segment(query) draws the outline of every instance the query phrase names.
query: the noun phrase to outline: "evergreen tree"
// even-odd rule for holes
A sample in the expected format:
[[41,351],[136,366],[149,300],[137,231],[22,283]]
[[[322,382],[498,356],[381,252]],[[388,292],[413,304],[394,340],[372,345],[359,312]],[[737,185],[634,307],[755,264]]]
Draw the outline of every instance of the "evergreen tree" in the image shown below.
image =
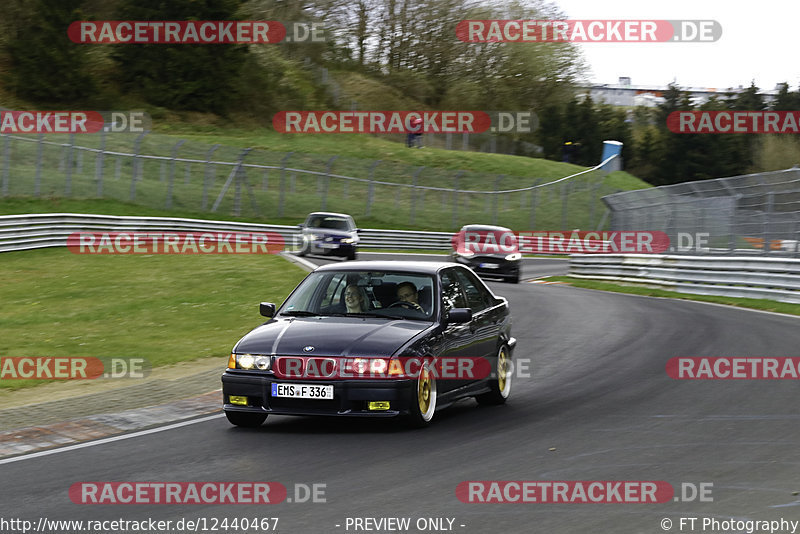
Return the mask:
[[[140,93],[149,103],[174,109],[208,111],[216,113],[224,113],[232,99],[236,82],[246,58],[247,50],[246,45],[217,44],[125,44],[116,46],[113,56],[118,64],[119,76],[123,89]],[[193,0],[122,0],[118,15],[118,20],[236,20],[235,15],[240,4],[240,0],[207,0],[200,2]]]
[[5,41],[5,48],[11,63],[9,72],[6,78],[10,89],[20,98],[31,101],[56,104],[77,102],[95,92],[95,83],[87,68],[88,45],[73,43],[68,38],[67,29],[72,22],[83,18],[80,11],[81,0],[35,0],[29,3],[25,1],[6,13],[15,20],[7,21],[5,26],[16,34]]

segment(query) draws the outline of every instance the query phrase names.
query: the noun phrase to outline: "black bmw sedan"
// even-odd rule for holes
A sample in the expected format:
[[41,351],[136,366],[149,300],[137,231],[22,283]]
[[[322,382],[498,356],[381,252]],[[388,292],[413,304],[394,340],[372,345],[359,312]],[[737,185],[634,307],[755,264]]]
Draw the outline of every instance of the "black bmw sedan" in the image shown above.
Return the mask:
[[429,425],[436,411],[464,397],[474,397],[481,404],[503,404],[510,395],[512,358],[516,340],[511,335],[511,316],[506,298],[496,296],[471,270],[453,263],[377,261],[366,261],[323,266],[308,275],[277,310],[273,303],[261,303],[261,313],[270,319],[244,336],[234,347],[222,380],[224,411],[231,424],[242,426],[260,426],[270,414],[293,415],[399,417],[418,427]]

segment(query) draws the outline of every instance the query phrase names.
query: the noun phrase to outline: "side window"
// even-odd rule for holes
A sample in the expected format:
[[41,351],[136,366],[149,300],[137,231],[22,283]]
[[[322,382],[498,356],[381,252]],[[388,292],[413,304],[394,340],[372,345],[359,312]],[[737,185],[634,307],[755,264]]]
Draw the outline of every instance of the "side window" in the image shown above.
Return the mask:
[[326,291],[325,295],[321,304],[323,308],[340,304],[342,293],[346,286],[346,278],[344,273],[340,273],[334,275],[329,282]]
[[476,281],[471,274],[457,269],[456,276],[464,289],[467,300],[467,305],[474,314],[491,306],[493,299],[480,282]]
[[461,285],[453,269],[448,269],[442,273],[441,277],[442,283],[442,295],[443,299],[442,306],[445,311],[455,308],[462,308],[467,307],[463,294]]

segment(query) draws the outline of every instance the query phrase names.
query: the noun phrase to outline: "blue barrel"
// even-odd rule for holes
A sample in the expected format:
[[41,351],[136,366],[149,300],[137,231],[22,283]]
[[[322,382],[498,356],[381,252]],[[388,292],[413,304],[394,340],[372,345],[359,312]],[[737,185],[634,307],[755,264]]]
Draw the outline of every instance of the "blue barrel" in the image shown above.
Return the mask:
[[601,161],[602,162],[615,155],[618,156],[601,167],[606,172],[612,172],[622,170],[622,161],[621,154],[623,143],[618,141],[610,140],[605,140],[604,143]]

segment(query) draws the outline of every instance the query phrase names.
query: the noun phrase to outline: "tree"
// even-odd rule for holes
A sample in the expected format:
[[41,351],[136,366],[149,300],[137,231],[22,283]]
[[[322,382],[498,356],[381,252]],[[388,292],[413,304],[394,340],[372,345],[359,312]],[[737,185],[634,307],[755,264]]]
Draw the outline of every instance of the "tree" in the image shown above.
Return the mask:
[[90,46],[70,42],[66,30],[71,22],[83,19],[80,10],[81,0],[34,0],[34,2],[17,4],[17,9],[8,9],[10,25],[15,35],[6,41],[5,46],[11,65],[7,79],[9,87],[20,98],[37,102],[54,103],[74,103],[94,93],[95,83],[87,68],[87,56]]
[[[119,79],[124,90],[138,93],[150,103],[174,109],[208,111],[223,114],[232,100],[236,80],[239,76],[247,54],[246,45],[218,44],[123,44],[115,46],[113,56],[118,65]],[[118,14],[119,20],[235,20],[241,0],[206,0],[202,2],[191,0],[173,0],[166,2],[159,0],[122,0]]]

